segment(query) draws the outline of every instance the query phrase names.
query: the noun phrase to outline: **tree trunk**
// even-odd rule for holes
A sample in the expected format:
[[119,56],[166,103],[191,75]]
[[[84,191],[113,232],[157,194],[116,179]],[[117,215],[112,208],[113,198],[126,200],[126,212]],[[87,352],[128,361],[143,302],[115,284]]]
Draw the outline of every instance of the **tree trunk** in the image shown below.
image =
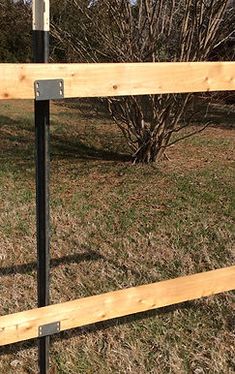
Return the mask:
[[163,156],[165,151],[166,146],[166,142],[164,138],[161,136],[157,137],[153,135],[149,134],[147,140],[146,138],[144,142],[140,141],[138,143],[139,146],[137,151],[133,154],[133,163],[150,163],[157,162],[162,159]]

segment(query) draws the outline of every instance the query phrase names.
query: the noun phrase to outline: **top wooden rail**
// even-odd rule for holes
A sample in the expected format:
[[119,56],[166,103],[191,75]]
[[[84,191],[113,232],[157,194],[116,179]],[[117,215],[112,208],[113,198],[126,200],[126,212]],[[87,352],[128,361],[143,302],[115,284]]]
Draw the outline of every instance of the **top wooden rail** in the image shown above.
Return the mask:
[[105,63],[89,64],[7,64],[9,63],[0,64],[0,100],[13,99],[32,99],[35,97],[34,90],[34,83],[36,80],[59,79],[63,79],[65,89],[64,98],[83,97],[101,97],[135,95],[177,93],[196,92],[219,91],[235,90],[235,62],[173,62],[171,63],[121,63],[109,64]]

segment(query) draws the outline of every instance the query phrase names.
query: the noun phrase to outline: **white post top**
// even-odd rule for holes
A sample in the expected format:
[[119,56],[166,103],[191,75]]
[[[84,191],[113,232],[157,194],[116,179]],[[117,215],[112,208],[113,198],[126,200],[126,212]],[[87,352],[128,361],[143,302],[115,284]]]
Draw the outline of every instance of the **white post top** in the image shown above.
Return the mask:
[[50,1],[48,0],[33,0],[33,30],[42,31],[49,31],[50,27]]

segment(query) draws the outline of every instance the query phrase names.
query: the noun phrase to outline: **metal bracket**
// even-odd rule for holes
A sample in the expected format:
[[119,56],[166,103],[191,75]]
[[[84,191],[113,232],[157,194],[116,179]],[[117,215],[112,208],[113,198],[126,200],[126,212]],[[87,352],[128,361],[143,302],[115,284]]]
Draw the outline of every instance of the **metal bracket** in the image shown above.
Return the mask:
[[63,79],[53,79],[49,80],[38,80],[34,82],[35,99],[36,101],[51,100],[63,99],[64,97],[64,83]]
[[39,326],[38,331],[38,336],[41,337],[47,336],[60,332],[60,322],[54,322],[52,323]]

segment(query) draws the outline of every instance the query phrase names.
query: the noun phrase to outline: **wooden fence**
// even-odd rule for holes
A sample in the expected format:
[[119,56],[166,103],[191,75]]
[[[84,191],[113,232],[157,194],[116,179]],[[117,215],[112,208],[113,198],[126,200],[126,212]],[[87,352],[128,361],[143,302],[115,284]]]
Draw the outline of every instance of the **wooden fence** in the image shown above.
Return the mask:
[[64,98],[83,97],[103,97],[114,96],[137,95],[195,92],[235,90],[235,62],[186,62],[176,63],[147,63],[88,64],[0,64],[1,83],[0,88],[0,99],[34,99],[35,95],[34,90],[34,81],[38,80],[55,79],[64,79]]
[[[235,90],[235,62],[196,62],[194,63],[145,63],[109,64],[0,64],[0,74],[1,78],[0,95],[0,100],[17,99],[35,99],[35,81],[40,80],[56,79],[64,81],[64,98],[82,97],[157,94]],[[127,315],[199,298],[235,289],[235,266],[179,278],[89,297],[56,305],[51,305],[27,311],[0,317],[0,345],[3,345],[42,336],[42,331],[47,335],[72,328]]]
[[0,345],[4,345],[33,338],[39,337],[40,327],[46,325],[53,324],[58,327],[58,332],[65,330],[132,314],[175,304],[231,290],[235,288],[235,266],[192,275],[151,284],[107,293],[44,307],[0,317]]

